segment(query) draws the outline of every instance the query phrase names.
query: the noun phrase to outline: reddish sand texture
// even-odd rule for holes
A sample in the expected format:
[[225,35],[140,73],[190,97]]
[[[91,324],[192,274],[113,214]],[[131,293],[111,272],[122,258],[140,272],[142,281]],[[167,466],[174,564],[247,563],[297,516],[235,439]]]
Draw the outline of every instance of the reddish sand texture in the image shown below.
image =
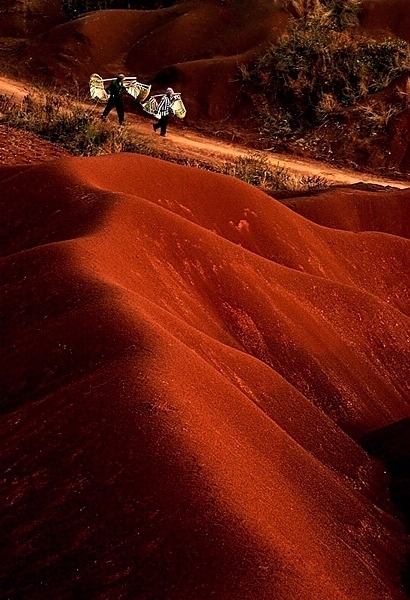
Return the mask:
[[[361,449],[357,439],[409,416],[410,354],[410,241],[389,225],[406,214],[410,192],[394,193],[386,233],[341,231],[314,224],[258,190],[232,178],[136,155],[121,154],[95,158],[65,158],[40,165],[0,167],[2,229],[4,389],[3,393],[1,470],[5,484],[0,536],[3,553],[1,582],[4,598],[21,599],[268,600],[402,600],[405,596],[401,583],[405,536],[388,495],[383,466]],[[377,194],[366,199],[366,215],[357,220],[355,203],[340,193],[335,206],[350,230],[377,228]]]
[[410,42],[410,13],[408,0],[362,0],[362,10],[360,16],[360,22],[365,28],[373,33],[377,33],[382,34],[384,38],[387,30],[392,35],[403,39]]
[[9,37],[25,37],[38,34],[48,30],[52,27],[66,20],[66,16],[62,9],[62,0],[1,0],[0,5],[0,36]]
[[12,128],[0,124],[0,165],[17,165],[38,163],[65,156],[70,156],[70,153],[61,147],[42,139],[30,132]]

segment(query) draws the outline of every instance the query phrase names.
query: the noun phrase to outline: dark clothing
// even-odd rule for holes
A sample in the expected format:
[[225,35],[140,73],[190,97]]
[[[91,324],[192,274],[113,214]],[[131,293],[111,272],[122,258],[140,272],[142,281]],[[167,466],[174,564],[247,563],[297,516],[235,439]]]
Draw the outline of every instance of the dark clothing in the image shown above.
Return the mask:
[[166,135],[166,131],[169,119],[169,114],[165,114],[167,115],[163,115],[157,123],[153,125],[153,129],[156,131],[159,127],[161,130],[161,134],[160,132],[161,137]]
[[121,97],[110,96],[108,100],[107,104],[102,115],[102,118],[106,118],[110,111],[115,107],[117,112],[119,123],[123,125],[124,119],[124,105]]
[[106,91],[111,97],[120,98],[125,90],[125,87],[122,82],[117,79],[114,79],[106,89]]
[[124,106],[122,98],[122,95],[125,90],[123,83],[117,79],[114,79],[106,89],[106,91],[109,95],[109,98],[101,118],[105,119],[112,109],[115,107],[117,112],[118,119],[121,126],[124,122]]

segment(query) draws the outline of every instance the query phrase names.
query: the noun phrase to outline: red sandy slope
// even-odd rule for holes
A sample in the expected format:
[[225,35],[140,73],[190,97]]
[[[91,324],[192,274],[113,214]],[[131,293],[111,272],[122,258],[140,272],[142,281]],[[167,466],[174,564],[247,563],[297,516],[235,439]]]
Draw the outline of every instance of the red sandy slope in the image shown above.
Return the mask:
[[410,42],[410,12],[408,0],[362,0],[362,11],[360,17],[361,24],[367,29],[373,33],[381,33],[385,36],[386,32]]
[[0,124],[0,165],[17,165],[37,163],[65,156],[70,156],[70,153],[61,147],[42,139],[30,132],[12,128]]
[[[325,228],[308,221],[256,189],[231,178],[134,155],[121,154],[91,159],[68,158],[37,166],[1,167],[3,234],[5,385],[2,406],[2,472],[6,474],[6,496],[0,538],[6,557],[1,584],[7,598],[109,598],[191,600],[215,598],[219,600],[402,600],[400,573],[403,556],[403,531],[386,496],[383,469],[358,446],[357,438],[409,416],[410,349],[409,240],[384,233],[356,233]],[[398,215],[409,199],[408,191],[397,200]]]

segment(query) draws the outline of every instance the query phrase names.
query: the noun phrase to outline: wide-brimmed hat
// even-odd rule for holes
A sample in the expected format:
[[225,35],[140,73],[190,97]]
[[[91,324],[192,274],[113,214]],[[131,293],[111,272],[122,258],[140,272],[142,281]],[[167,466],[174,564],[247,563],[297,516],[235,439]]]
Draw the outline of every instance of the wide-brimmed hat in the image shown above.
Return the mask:
[[172,88],[168,87],[166,90],[166,93],[169,93],[174,94],[174,90]]

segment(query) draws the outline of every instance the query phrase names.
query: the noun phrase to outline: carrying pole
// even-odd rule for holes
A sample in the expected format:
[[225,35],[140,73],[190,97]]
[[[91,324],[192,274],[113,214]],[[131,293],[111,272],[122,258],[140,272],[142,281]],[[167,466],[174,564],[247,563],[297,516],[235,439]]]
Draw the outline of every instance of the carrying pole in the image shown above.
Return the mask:
[[[164,93],[151,96],[152,97],[156,98],[157,97],[163,97],[161,96],[165,95],[165,91]],[[181,94],[177,92],[174,92],[173,96],[175,97],[176,96],[180,96]]]
[[[137,77],[132,76],[128,76],[123,78],[125,79],[123,80],[136,80],[137,82]],[[112,81],[118,78],[116,77],[111,77],[113,78],[102,79],[103,82]]]

